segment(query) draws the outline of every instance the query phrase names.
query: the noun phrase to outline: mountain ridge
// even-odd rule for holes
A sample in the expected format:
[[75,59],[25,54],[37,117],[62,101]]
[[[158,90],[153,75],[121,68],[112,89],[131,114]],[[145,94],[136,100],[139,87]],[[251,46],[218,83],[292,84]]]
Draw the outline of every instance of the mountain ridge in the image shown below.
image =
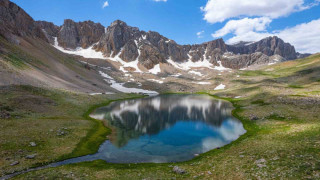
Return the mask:
[[[85,47],[94,46],[94,49],[101,52],[107,57],[113,58],[119,54],[119,57],[126,62],[136,61],[137,57],[139,62],[148,69],[153,68],[156,64],[163,63],[168,63],[169,58],[176,62],[182,62],[190,60],[194,62],[207,60],[215,66],[218,66],[220,63],[227,68],[240,69],[256,64],[269,63],[274,63],[279,61],[292,60],[297,59],[297,53],[292,45],[275,36],[265,38],[259,41],[250,43],[249,45],[243,46],[239,46],[229,45],[224,42],[222,38],[198,44],[188,45],[182,45],[178,44],[173,40],[167,38],[155,31],[150,31],[146,32],[136,27],[129,26],[124,22],[120,20],[115,20],[109,27],[105,28],[105,33],[100,33],[102,38],[98,39],[92,40],[90,44],[84,46],[80,44],[80,46]],[[69,20],[59,28],[69,30],[68,34],[77,34],[77,30],[73,29],[70,24],[78,24],[71,20]],[[59,34],[55,34],[58,38],[59,46],[69,49],[75,49],[75,45],[69,46],[64,44],[60,44],[61,41],[66,41]],[[90,22],[94,32],[94,27],[101,24]],[[78,22],[79,25],[89,21],[85,21],[83,22]],[[90,38],[90,32],[89,35],[85,35],[85,38]],[[228,56],[224,54],[228,52]]]
[[284,61],[297,59],[299,57],[305,57],[306,55],[297,53],[292,45],[275,36],[265,38],[259,41],[247,44],[227,45],[222,38],[198,44],[188,45],[181,45],[155,31],[143,31],[136,27],[129,26],[124,22],[120,20],[115,20],[110,26],[105,27],[98,23],[91,21],[76,22],[70,19],[66,19],[63,25],[57,26],[50,22],[42,21],[35,21],[21,8],[8,0],[2,0],[0,6],[2,10],[0,24],[4,25],[0,29],[0,35],[12,42],[18,43],[16,36],[29,36],[43,40],[53,45],[56,37],[59,46],[65,49],[72,50],[79,48],[87,49],[91,48],[96,51],[102,53],[107,58],[119,58],[123,61],[128,63],[133,62],[139,63],[147,69],[151,69],[160,63],[165,63],[170,64],[170,62],[179,63],[188,62],[197,63],[208,62],[214,66],[221,66],[233,69],[240,69],[255,65],[266,64],[271,64]]

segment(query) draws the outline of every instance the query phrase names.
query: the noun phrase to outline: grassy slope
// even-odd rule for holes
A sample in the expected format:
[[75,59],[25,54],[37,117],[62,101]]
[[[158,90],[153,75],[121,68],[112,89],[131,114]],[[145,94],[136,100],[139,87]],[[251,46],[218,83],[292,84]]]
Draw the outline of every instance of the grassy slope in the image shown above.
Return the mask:
[[[69,178],[92,179],[100,178],[107,179],[169,179],[173,178],[184,179],[194,178],[199,179],[268,179],[272,178],[279,179],[298,179],[307,178],[316,179],[320,178],[320,107],[320,81],[319,67],[320,63],[320,56],[318,55],[303,60],[288,62],[267,67],[258,71],[239,71],[240,78],[234,78],[232,85],[226,91],[210,92],[216,96],[224,97],[234,103],[236,109],[233,114],[243,121],[248,133],[233,143],[220,149],[211,151],[191,161],[177,164],[182,168],[186,169],[188,173],[184,175],[178,175],[172,172],[172,164],[130,164],[124,165],[118,164],[108,164],[102,161],[89,162],[38,171],[15,177],[18,179],[31,178]],[[69,107],[71,112],[64,112],[67,116],[78,108]],[[259,166],[256,161],[262,159],[266,161]],[[86,125],[77,125],[77,131]],[[55,147],[64,148],[66,144],[61,144]],[[249,120],[253,117],[258,117],[256,121]],[[88,102],[81,110],[89,107]],[[239,95],[241,99],[231,99]],[[11,129],[18,125],[14,124]],[[89,130],[92,126],[84,130]]]
[[[9,87],[0,87],[0,111],[5,111],[11,113],[12,119],[1,119],[0,144],[0,176],[15,171],[19,171],[34,166],[50,162],[72,157],[95,153],[102,142],[104,141],[109,130],[103,126],[101,122],[89,118],[85,112],[96,104],[102,103],[106,104],[116,99],[135,97],[138,95],[104,95],[99,97],[53,90],[48,90],[27,86],[13,86]],[[26,155],[37,154],[36,158],[31,160],[25,159]],[[19,161],[19,165],[15,166],[9,166],[13,161]],[[29,142],[34,142],[38,145],[32,148]],[[64,131],[66,135],[58,135],[59,131]]]

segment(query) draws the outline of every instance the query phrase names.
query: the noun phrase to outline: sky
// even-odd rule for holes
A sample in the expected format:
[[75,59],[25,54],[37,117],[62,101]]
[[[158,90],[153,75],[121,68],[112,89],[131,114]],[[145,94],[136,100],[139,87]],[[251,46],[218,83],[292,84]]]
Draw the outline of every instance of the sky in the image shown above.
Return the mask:
[[36,20],[43,20],[51,22],[57,25],[62,25],[65,19],[72,19],[77,22],[80,21],[90,20],[98,22],[107,27],[114,21],[119,19],[126,22],[128,25],[133,26],[145,31],[156,31],[166,37],[175,41],[180,44],[195,44],[213,40],[219,38],[223,38],[227,44],[231,44],[241,41],[256,41],[269,36],[277,36],[290,43],[296,47],[297,51],[304,53],[313,53],[320,52],[320,0],[106,0],[11,0],[21,7]]

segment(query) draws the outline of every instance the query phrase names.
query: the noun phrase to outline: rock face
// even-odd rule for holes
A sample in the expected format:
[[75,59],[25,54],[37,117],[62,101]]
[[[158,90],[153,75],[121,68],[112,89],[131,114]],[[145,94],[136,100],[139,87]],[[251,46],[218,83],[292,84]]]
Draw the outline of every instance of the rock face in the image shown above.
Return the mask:
[[54,42],[54,37],[57,37],[58,33],[59,33],[60,27],[53,24],[54,23],[43,21],[37,21],[35,22],[38,27],[41,28],[48,40],[52,45]]
[[[156,64],[170,60],[177,62],[191,61],[195,62],[202,61],[208,61],[214,65],[219,65],[220,61],[224,67],[238,69],[253,65],[272,63],[279,61],[290,60],[298,58],[294,47],[277,37],[269,37],[257,42],[244,42],[234,45],[226,45],[222,38],[201,44],[193,45],[180,45],[156,32],[151,31],[147,32],[141,31],[138,28],[129,26],[124,22],[117,20],[109,26],[97,45],[94,47],[98,51],[102,51],[106,57],[114,57],[118,55],[121,59],[127,62],[135,61],[137,60],[148,69],[153,68]],[[227,57],[224,53],[230,54]]]
[[45,35],[42,31],[36,24],[32,18],[22,9],[14,3],[13,3],[8,0],[1,0],[0,3],[0,35],[6,39],[14,43],[19,44],[19,40],[16,36],[26,37],[27,36],[35,38],[39,38],[44,40],[47,41],[47,39]]
[[138,61],[142,65],[149,69],[153,68],[158,63],[182,62],[189,61],[203,63],[200,61],[205,61],[217,66],[223,65],[224,67],[238,69],[254,65],[273,63],[288,60],[292,60],[301,57],[306,57],[308,54],[300,54],[296,52],[294,47],[277,37],[269,37],[256,42],[242,42],[232,45],[228,45],[221,39],[194,45],[180,45],[156,32],[150,31],[149,32],[141,31],[135,27],[128,26],[125,22],[118,20],[114,21],[107,29],[99,23],[95,23],[91,21],[75,22],[69,19],[65,20],[63,25],[59,27],[50,22],[40,21],[35,22],[27,13],[15,4],[7,0],[0,0],[0,35],[10,41],[19,44],[19,38],[16,36],[39,38],[53,44],[56,36],[60,47],[67,49],[86,48],[93,47],[96,51],[100,51],[108,58],[120,58],[126,62]]
[[281,39],[275,36],[273,37],[268,37],[257,42],[253,43],[239,42],[241,43],[231,46],[233,45],[228,45],[228,51],[230,51],[234,53],[235,54],[251,54],[256,52],[260,52],[268,56],[276,55],[280,55],[281,56],[287,60],[292,60],[297,58],[297,55],[294,47],[288,43],[286,43]]
[[104,34],[105,28],[99,23],[95,23],[91,21],[86,21],[77,23],[72,20],[68,19],[66,19],[60,29],[60,30],[57,35],[58,39],[59,45],[65,48],[72,49],[74,49],[78,47],[87,48],[98,42],[103,34]]

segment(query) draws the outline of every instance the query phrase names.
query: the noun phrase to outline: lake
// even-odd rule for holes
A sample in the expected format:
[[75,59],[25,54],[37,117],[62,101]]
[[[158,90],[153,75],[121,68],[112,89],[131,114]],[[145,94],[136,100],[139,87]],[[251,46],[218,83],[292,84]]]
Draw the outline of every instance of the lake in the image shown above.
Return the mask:
[[152,97],[114,102],[107,106],[96,109],[90,116],[96,119],[104,121],[105,124],[112,129],[112,133],[107,140],[101,145],[99,150],[96,154],[83,157],[84,159],[89,160],[101,159],[113,163],[145,163],[150,162],[155,163],[176,162],[187,161],[201,154],[228,144],[237,139],[246,132],[241,122],[232,116],[231,112],[233,108],[232,104],[226,101],[218,100],[207,95],[162,95]]

